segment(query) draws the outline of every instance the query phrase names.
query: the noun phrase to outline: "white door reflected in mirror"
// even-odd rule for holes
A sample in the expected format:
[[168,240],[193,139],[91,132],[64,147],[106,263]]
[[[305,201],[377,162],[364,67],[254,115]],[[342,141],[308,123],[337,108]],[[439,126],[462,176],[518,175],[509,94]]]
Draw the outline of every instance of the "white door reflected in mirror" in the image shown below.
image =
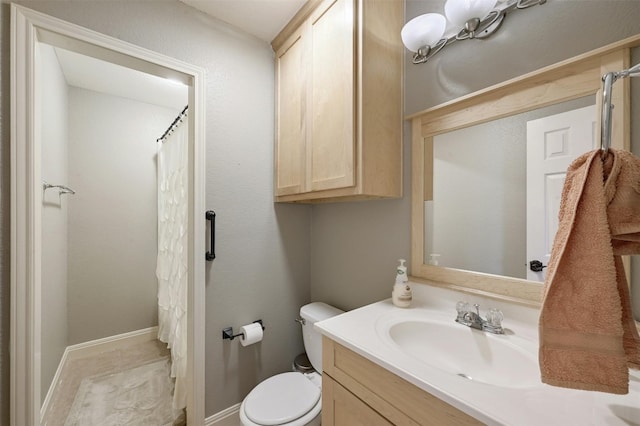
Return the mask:
[[[593,150],[596,146],[596,109],[593,105],[527,122],[527,188],[526,216],[527,232],[527,251],[526,276],[529,281],[544,281],[546,270],[558,225],[558,212],[567,168],[581,154]],[[538,260],[542,265],[531,264]]]

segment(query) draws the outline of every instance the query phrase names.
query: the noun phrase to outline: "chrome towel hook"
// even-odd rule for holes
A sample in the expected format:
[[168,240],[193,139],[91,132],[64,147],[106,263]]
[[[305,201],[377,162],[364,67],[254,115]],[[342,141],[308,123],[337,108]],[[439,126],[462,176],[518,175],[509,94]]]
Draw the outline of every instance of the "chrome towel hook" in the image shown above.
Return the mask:
[[76,192],[70,188],[66,186],[62,185],[58,185],[50,184],[46,182],[43,182],[43,191],[46,191],[47,189],[54,188],[58,188],[59,190],[59,195],[70,194],[75,194]]

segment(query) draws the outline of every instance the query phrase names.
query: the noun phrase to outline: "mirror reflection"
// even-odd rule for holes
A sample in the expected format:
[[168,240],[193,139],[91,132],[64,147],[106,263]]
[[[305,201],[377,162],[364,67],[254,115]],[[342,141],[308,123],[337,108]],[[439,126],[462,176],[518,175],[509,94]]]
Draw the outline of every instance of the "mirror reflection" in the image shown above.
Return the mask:
[[594,137],[597,117],[595,96],[589,96],[438,135],[425,141],[424,240],[424,263],[465,270],[538,281],[542,281],[557,225],[557,214],[565,170],[573,159],[596,146]]

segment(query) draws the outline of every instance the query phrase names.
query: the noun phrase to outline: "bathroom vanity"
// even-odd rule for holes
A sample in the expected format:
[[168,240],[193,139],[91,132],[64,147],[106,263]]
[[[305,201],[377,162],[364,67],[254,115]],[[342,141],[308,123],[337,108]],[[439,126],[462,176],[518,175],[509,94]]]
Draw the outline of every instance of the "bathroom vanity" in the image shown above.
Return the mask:
[[478,425],[483,423],[439,399],[325,336],[323,342],[323,425],[360,425],[365,426],[398,424],[407,425],[434,424]]
[[[542,281],[448,262],[459,258],[460,254],[442,255],[439,266],[425,259],[435,250],[430,239],[434,225],[428,220],[430,204],[439,202],[434,195],[434,139],[441,134],[567,102],[587,101],[596,105],[603,73],[628,68],[631,49],[640,46],[640,34],[466,96],[411,116],[412,231],[411,260],[414,299],[410,308],[397,308],[387,299],[314,324],[323,335],[323,424],[339,426],[368,425],[449,425],[472,424],[533,426],[546,425],[619,425],[640,424],[640,372],[630,371],[629,394],[619,395],[554,387],[541,383],[538,362],[538,320],[543,288]],[[613,148],[628,149],[630,125],[629,86],[623,81],[613,89]],[[482,318],[492,307],[502,311],[504,334],[494,334],[456,322],[460,301],[478,305]],[[446,236],[468,249],[477,232],[450,233]],[[480,248],[469,250],[476,258],[480,252],[491,252],[485,238],[479,238]],[[499,222],[490,233],[498,234],[497,229],[512,229]],[[525,273],[530,259],[517,260]],[[457,209],[470,218],[473,209]],[[485,226],[485,213],[478,227]]]
[[[631,370],[629,395],[617,395],[560,388],[547,385],[540,381],[537,357],[537,308],[450,289],[431,283],[412,282],[414,300],[410,309],[397,308],[387,299],[317,323],[315,327],[323,334],[323,425],[347,426],[362,425],[471,425],[475,424],[532,426],[545,425],[617,425],[640,424],[640,372]],[[500,309],[504,314],[504,336],[470,328],[456,322],[456,303],[462,300],[479,305],[483,317],[490,308]]]

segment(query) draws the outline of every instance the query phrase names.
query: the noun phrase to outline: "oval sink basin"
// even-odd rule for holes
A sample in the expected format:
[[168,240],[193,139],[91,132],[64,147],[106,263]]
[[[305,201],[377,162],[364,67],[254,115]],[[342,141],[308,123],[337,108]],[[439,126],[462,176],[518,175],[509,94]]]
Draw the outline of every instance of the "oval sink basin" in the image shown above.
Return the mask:
[[512,335],[496,335],[473,329],[451,321],[447,322],[435,320],[405,320],[389,324],[385,327],[392,345],[413,358],[468,381],[477,382],[503,387],[522,388],[540,385],[539,370],[537,359],[537,348],[533,343]]

